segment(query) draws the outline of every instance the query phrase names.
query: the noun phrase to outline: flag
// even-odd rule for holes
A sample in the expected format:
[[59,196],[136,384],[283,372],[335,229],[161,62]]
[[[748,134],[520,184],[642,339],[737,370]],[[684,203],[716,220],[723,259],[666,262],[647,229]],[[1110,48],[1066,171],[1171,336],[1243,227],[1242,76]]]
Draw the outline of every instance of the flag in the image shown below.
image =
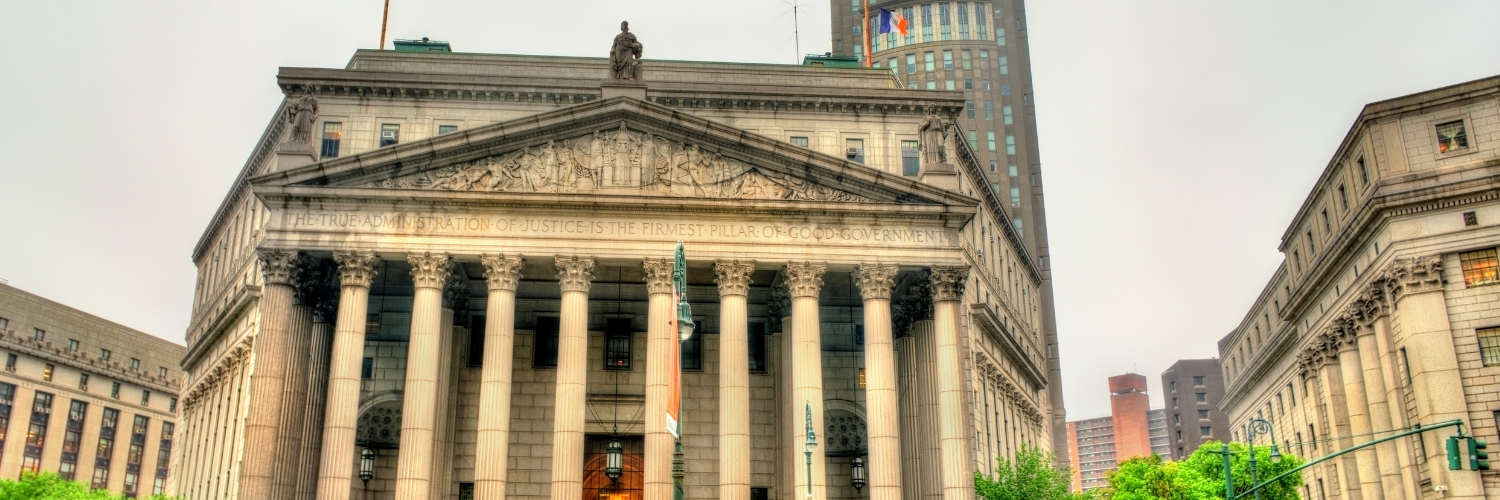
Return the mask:
[[880,9],[879,28],[879,33],[882,34],[897,32],[903,35],[908,34],[907,29],[907,20],[903,18],[893,11],[885,9]]
[[[671,352],[673,369],[667,404],[668,406],[665,421],[666,430],[677,439],[681,439],[680,422],[681,380],[681,370],[680,341],[678,335],[678,321],[675,317],[670,321],[671,335],[673,340]],[[674,289],[673,299],[674,305],[679,299],[679,295]]]

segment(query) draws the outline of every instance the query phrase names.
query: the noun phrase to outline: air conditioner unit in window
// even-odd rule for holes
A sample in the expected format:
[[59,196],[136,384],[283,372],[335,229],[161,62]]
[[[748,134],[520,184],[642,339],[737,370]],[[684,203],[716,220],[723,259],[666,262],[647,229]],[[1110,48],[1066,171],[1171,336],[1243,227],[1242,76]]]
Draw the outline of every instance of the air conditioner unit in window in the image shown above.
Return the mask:
[[846,154],[848,158],[854,158],[860,156],[862,152],[860,148],[848,148]]
[[396,132],[392,131],[384,131],[381,133],[383,139],[396,139]]

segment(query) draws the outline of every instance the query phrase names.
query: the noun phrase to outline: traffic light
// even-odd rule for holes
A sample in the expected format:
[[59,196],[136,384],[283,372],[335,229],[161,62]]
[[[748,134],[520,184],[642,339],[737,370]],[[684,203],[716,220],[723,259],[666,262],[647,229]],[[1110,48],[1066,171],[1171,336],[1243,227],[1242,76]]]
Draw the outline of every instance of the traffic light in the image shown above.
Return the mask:
[[1490,465],[1488,461],[1487,443],[1482,440],[1472,437],[1468,439],[1468,447],[1470,462],[1470,470],[1477,471],[1490,470]]
[[1449,470],[1461,470],[1461,456],[1459,455],[1458,438],[1456,437],[1449,437],[1446,441],[1446,454],[1448,462],[1448,466]]

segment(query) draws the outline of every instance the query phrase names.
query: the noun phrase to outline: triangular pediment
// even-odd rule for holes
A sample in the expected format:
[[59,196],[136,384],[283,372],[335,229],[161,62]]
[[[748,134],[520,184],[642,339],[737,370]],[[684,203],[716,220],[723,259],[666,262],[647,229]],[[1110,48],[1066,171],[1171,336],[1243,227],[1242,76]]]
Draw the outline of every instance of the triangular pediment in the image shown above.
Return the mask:
[[258,185],[293,185],[352,188],[535,195],[554,194],[742,200],[908,204],[975,204],[976,200],[906,178],[662,107],[628,98],[616,98],[458,132],[256,177],[250,181]]

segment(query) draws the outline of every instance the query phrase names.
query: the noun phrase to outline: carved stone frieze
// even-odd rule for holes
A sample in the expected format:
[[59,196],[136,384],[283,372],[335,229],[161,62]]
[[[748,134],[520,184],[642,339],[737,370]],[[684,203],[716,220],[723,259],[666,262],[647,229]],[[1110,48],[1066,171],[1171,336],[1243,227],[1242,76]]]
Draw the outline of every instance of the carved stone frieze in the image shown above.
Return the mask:
[[522,277],[522,269],[524,265],[524,259],[519,256],[508,256],[501,254],[481,254],[481,262],[486,270],[485,274],[489,290],[504,290],[513,292],[517,290],[519,281]]
[[415,288],[432,288],[441,290],[446,284],[451,270],[449,254],[441,252],[436,253],[428,252],[413,252],[408,255],[408,261],[411,266],[411,273]]
[[444,308],[456,311],[464,309],[470,297],[468,286],[469,281],[461,268],[456,263],[450,268],[443,291],[443,296]]
[[565,139],[552,140],[540,146],[526,147],[464,163],[372,182],[367,187],[459,191],[532,193],[615,192],[623,194],[646,194],[673,197],[853,202],[870,202],[869,198],[851,193],[807,179],[755,166],[694,145],[671,141],[645,132],[631,131],[623,121],[618,128]]
[[334,260],[338,265],[338,273],[341,286],[351,286],[369,288],[379,268],[380,258],[372,251],[334,251],[333,256]]
[[932,266],[928,279],[933,302],[958,301],[962,297],[970,269],[966,266]]
[[575,256],[566,257],[557,256],[554,261],[558,271],[558,279],[562,292],[579,292],[588,293],[591,287],[592,280],[594,277],[592,273],[595,263],[593,257],[583,258]]
[[826,265],[805,262],[803,263],[791,263],[786,265],[784,274],[789,294],[793,298],[818,298],[823,284],[823,276],[826,271]]
[[648,258],[643,261],[644,277],[648,294],[672,294],[675,288],[673,277],[674,260],[665,258]]
[[276,284],[296,286],[306,260],[299,251],[294,250],[272,249],[261,249],[257,253],[266,285]]
[[856,285],[859,289],[863,300],[880,299],[890,300],[895,285],[894,278],[899,270],[896,265],[865,265],[861,264],[856,270],[854,277]]
[[718,286],[721,297],[732,296],[748,296],[752,275],[755,270],[755,265],[753,261],[721,260],[715,263],[715,281]]

